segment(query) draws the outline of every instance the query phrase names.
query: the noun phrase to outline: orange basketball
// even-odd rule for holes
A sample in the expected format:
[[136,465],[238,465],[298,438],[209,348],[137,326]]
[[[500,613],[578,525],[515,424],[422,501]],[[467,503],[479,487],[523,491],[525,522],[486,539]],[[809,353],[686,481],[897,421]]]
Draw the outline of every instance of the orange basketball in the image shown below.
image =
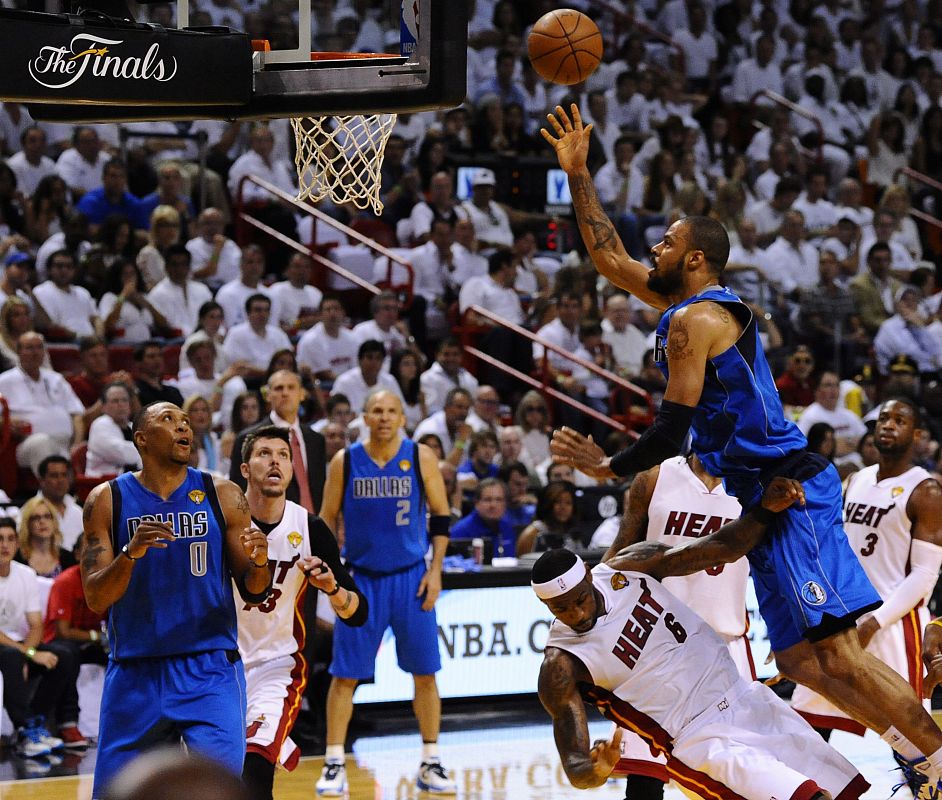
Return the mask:
[[528,56],[536,72],[544,79],[557,84],[569,85],[578,83],[588,78],[600,63],[603,52],[603,42],[599,29],[593,20],[578,10],[570,9],[559,9],[548,12],[535,23],[528,38]]

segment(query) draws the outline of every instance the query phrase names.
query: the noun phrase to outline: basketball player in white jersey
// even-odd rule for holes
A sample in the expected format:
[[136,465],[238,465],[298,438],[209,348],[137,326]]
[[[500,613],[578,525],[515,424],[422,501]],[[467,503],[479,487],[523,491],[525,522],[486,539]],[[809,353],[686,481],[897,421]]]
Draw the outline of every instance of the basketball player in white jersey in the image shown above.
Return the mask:
[[[858,633],[863,646],[910,682],[919,697],[923,696],[921,634],[930,617],[925,604],[935,585],[942,565],[942,487],[926,469],[913,465],[915,441],[922,424],[918,408],[909,399],[890,399],[881,406],[874,431],[874,444],[879,453],[878,463],[849,476],[844,499],[844,528],[853,550],[883,601],[882,607],[858,620]],[[863,735],[865,728],[806,687],[797,686],[791,705],[817,728],[845,730]]]
[[[667,459],[659,465],[636,475],[631,486],[618,540],[626,545],[646,540],[676,545],[695,540],[712,533],[741,516],[742,508],[737,499],[726,493],[722,480],[709,474],[695,454]],[[749,566],[744,556],[736,561],[686,576],[664,578],[662,585],[698,614],[724,641],[740,675],[747,681],[755,680],[755,670],[746,633],[747,617],[745,601]],[[613,772],[627,775],[626,796],[635,800],[655,800],[663,796],[663,786],[670,778],[666,769],[664,756],[653,757],[649,747],[639,736],[629,733],[622,738],[622,757]],[[603,560],[616,557],[618,550],[610,549]]]
[[[743,681],[725,645],[713,629],[648,574],[629,570],[638,563],[623,553],[590,569],[573,552],[561,549],[545,552],[534,566],[530,583],[556,618],[551,626],[539,679],[539,698],[553,719],[554,736],[564,770],[575,788],[590,788],[604,784],[618,759],[621,731],[590,748],[584,701],[592,702],[621,729],[637,731],[653,749],[667,755],[667,773],[681,785],[703,797],[767,800],[772,797],[814,800],[859,798],[870,786],[853,765],[836,752],[762,683]],[[749,515],[736,522],[759,526],[765,525]]]
[[325,593],[339,619],[347,625],[361,626],[367,618],[367,602],[340,560],[337,542],[324,522],[299,505],[286,499],[286,490],[292,478],[292,460],[288,430],[267,425],[249,434],[242,445],[241,472],[248,482],[246,494],[253,524],[267,536],[269,565],[273,573],[273,591],[262,605],[250,606],[237,601],[239,649],[245,666],[247,703],[247,745],[243,776],[255,800],[271,800],[275,767],[279,764],[290,771],[296,766],[301,752],[289,736],[297,717],[307,680],[308,665],[304,657],[305,633],[304,600],[308,585]]

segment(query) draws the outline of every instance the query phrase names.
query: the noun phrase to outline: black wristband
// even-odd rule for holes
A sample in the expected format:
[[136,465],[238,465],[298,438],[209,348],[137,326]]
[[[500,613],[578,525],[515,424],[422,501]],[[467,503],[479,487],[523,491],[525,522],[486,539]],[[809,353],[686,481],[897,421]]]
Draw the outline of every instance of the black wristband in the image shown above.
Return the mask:
[[131,561],[134,562],[140,559],[141,557],[136,558],[130,555],[129,548],[130,543],[127,543],[121,548],[120,553],[121,554]]
[[439,536],[449,537],[449,530],[451,519],[449,515],[431,515],[429,522],[429,532],[432,537]]
[[671,457],[675,456],[681,451],[697,408],[663,400],[660,409],[654,422],[632,446],[614,455],[608,463],[615,476],[624,477],[652,467]]
[[324,592],[325,595],[330,597],[336,595],[340,590],[342,588],[338,581],[335,585],[335,589],[333,591],[329,592]]
[[751,509],[750,514],[759,524],[768,525],[776,518],[776,513],[765,508],[760,504]]

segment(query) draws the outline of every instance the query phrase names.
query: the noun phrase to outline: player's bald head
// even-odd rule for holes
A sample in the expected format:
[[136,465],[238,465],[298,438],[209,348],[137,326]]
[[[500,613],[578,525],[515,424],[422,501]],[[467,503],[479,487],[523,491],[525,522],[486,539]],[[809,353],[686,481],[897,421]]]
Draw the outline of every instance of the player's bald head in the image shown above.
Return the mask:
[[387,389],[380,389],[370,393],[364,403],[364,411],[368,413],[377,402],[391,402],[395,404],[396,408],[399,412],[403,412],[402,402],[398,395]]
[[150,752],[138,757],[122,770],[106,788],[103,796],[104,800],[175,800],[182,796],[198,797],[202,800],[249,800],[250,795],[241,780],[218,763],[197,754],[184,755],[178,748],[167,748]]
[[159,401],[148,405],[141,409],[135,417],[132,427],[132,436],[139,431],[145,431],[153,421],[160,413],[168,408],[180,411],[181,409],[176,404],[165,401]]

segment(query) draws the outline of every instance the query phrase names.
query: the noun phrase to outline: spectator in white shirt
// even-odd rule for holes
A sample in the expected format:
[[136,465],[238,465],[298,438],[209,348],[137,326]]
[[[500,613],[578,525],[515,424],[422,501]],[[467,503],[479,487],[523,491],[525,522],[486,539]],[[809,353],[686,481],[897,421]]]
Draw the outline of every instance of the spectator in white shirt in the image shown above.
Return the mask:
[[454,225],[449,219],[440,218],[433,220],[429,240],[407,253],[407,259],[414,267],[413,301],[409,311],[409,328],[420,348],[426,350],[429,340],[437,341],[447,333],[448,325],[445,315],[446,305],[446,283],[450,281],[456,270],[452,247],[454,240]]
[[412,240],[418,245],[424,243],[429,237],[433,220],[441,218],[456,221],[455,208],[457,201],[454,191],[454,182],[450,173],[443,171],[439,171],[430,178],[427,199],[419,201],[413,208],[409,218]]
[[473,391],[473,406],[467,417],[467,421],[473,431],[489,430],[496,435],[500,429],[500,399],[495,389],[490,386],[482,385]]
[[216,345],[208,338],[193,340],[186,348],[187,361],[191,365],[185,368],[181,368],[176,379],[168,380],[169,384],[175,386],[185,400],[194,395],[201,395],[207,399],[214,414],[222,409],[231,409],[236,397],[248,389],[242,377],[246,370],[246,364],[240,360],[228,365],[223,372],[216,371]]
[[157,283],[147,296],[153,310],[162,315],[170,328],[179,330],[181,336],[189,336],[195,329],[198,323],[200,307],[212,299],[209,289],[203,284],[190,279],[190,270],[191,254],[183,244],[174,244],[165,251],[165,268],[167,276]]
[[[738,64],[734,73],[730,99],[736,103],[749,104],[762,90],[770,90],[781,94],[783,90],[783,78],[778,65],[772,62],[776,46],[775,38],[769,34],[762,34],[757,40],[755,46],[756,53],[755,58],[745,59]],[[755,102],[760,105],[771,106],[773,101],[763,96],[758,96]]]
[[403,399],[398,381],[382,369],[386,351],[382,343],[375,340],[367,340],[360,345],[358,352],[358,366],[343,373],[334,381],[331,394],[343,394],[348,398],[351,408],[358,414],[362,412],[364,403],[370,393],[377,389],[386,389],[393,392],[398,398]]
[[442,410],[432,414],[420,423],[413,433],[413,441],[420,441],[425,434],[436,434],[441,441],[445,459],[457,467],[465,458],[465,452],[472,430],[467,420],[472,404],[472,395],[464,388],[454,388],[449,391],[445,398]]
[[707,31],[707,17],[705,9],[700,2],[688,4],[688,26],[672,32],[673,44],[680,47],[684,55],[684,67],[689,90],[711,93],[715,82],[718,48],[716,38]]
[[898,219],[895,213],[887,209],[880,209],[874,216],[872,226],[863,230],[858,251],[860,272],[866,265],[866,256],[871,246],[878,242],[887,242],[891,252],[891,270],[895,277],[905,280],[916,266],[914,259],[906,247],[897,240],[893,238],[898,226]]
[[102,185],[102,176],[104,167],[111,157],[103,148],[97,132],[94,128],[87,126],[75,127],[72,137],[72,147],[64,151],[59,157],[56,163],[57,172],[66,182],[72,194],[73,203],[77,202],[83,194]]
[[386,368],[389,363],[388,359],[397,352],[406,348],[410,344],[408,334],[404,324],[399,319],[399,301],[395,293],[387,290],[371,297],[370,310],[373,318],[360,323],[353,328],[352,332],[359,344],[372,340],[382,342],[386,350],[387,355]]
[[328,297],[322,300],[320,308],[320,321],[302,335],[297,346],[297,358],[300,365],[309,368],[317,380],[331,382],[340,374],[355,367],[360,342],[351,330],[345,327],[346,312],[340,300]]
[[825,371],[819,377],[814,397],[815,401],[802,412],[797,421],[798,428],[806,434],[815,423],[826,422],[834,428],[837,443],[835,457],[840,457],[854,451],[859,440],[868,430],[859,417],[846,407],[839,407],[840,381],[836,373]]
[[610,347],[617,373],[625,377],[632,378],[640,375],[644,353],[647,348],[645,335],[630,322],[631,314],[629,301],[626,295],[618,293],[608,298],[605,305],[605,317],[602,321],[603,341]]
[[257,293],[249,296],[245,302],[245,313],[247,321],[236,325],[229,329],[223,347],[227,364],[245,362],[245,376],[252,379],[264,378],[272,357],[278,350],[291,349],[290,339],[279,327],[269,324],[271,313],[271,300],[266,294]]
[[215,208],[206,208],[199,215],[196,222],[197,236],[185,243],[192,256],[193,279],[203,282],[214,291],[225,283],[238,278],[242,254],[237,244],[224,235],[225,219],[221,211]]
[[774,281],[785,294],[791,294],[797,289],[810,289],[817,284],[820,276],[818,250],[804,239],[804,218],[800,211],[792,209],[784,214],[779,236],[766,251],[766,256],[770,279]]
[[111,383],[102,392],[102,415],[92,422],[89,431],[85,474],[94,477],[117,474],[142,467],[140,457],[131,435],[131,397],[129,388],[123,383]]
[[489,249],[512,247],[513,237],[507,212],[495,201],[496,179],[494,172],[486,168],[479,168],[472,179],[472,199],[462,203],[460,208],[468,215],[474,225],[477,238],[483,248]]
[[928,330],[929,318],[919,307],[923,297],[922,292],[916,287],[911,285],[905,285],[896,292],[896,313],[881,324],[873,341],[878,370],[883,374],[888,374],[890,362],[901,353],[916,361],[920,373],[935,373],[942,365],[942,348],[938,339]]
[[295,252],[289,259],[284,271],[285,280],[274,284],[268,290],[277,314],[272,321],[286,331],[307,331],[317,322],[318,316],[317,310],[321,304],[323,296],[321,290],[309,284],[313,263],[309,255]]
[[59,373],[41,366],[46,356],[45,345],[42,335],[34,332],[28,332],[21,335],[17,342],[18,366],[0,374],[0,391],[9,405],[13,433],[24,438],[16,448],[17,463],[38,475],[38,466],[47,456],[55,454],[69,456],[71,446],[84,438],[83,414],[85,408],[64,377]]
[[487,259],[480,254],[480,246],[477,240],[473,223],[468,219],[459,218],[455,224],[454,231],[454,241],[452,248],[455,269],[451,276],[445,276],[449,291],[456,295],[460,292],[461,287],[473,276],[487,276]]
[[240,267],[240,277],[228,282],[220,288],[214,299],[223,307],[226,327],[230,328],[245,321],[245,301],[251,295],[260,293],[268,296],[268,290],[260,282],[266,270],[265,253],[258,244],[249,244],[242,248]]
[[803,187],[802,182],[796,178],[789,175],[780,180],[776,186],[775,193],[772,199],[768,201],[759,201],[752,204],[747,208],[746,212],[756,225],[759,246],[767,247],[779,235],[779,231],[784,221],[784,215],[791,207],[799,195]]
[[809,240],[816,240],[817,245],[824,237],[830,235],[838,220],[836,207],[827,198],[828,185],[829,181],[827,170],[817,166],[811,168],[806,175],[806,189],[793,204],[793,208],[801,212],[804,217],[806,232]]
[[737,231],[739,243],[732,246],[724,273],[726,285],[746,302],[761,305],[767,302],[765,296],[765,284],[768,279],[767,272],[768,266],[766,251],[757,246],[757,232],[755,223],[748,217],[742,217],[737,224]]
[[420,384],[429,414],[443,409],[445,396],[452,388],[463,388],[472,393],[478,388],[478,380],[462,366],[463,349],[459,340],[455,337],[447,337],[438,344],[435,362],[420,377]]
[[39,488],[37,495],[46,499],[53,508],[58,518],[58,525],[62,538],[62,547],[73,551],[77,538],[83,531],[82,509],[69,492],[73,477],[71,461],[60,455],[52,455],[43,459],[38,468]]
[[52,324],[62,330],[64,335],[74,338],[93,336],[103,337],[104,327],[98,314],[97,307],[90,294],[85,288],[73,284],[76,273],[76,266],[74,256],[66,250],[61,250],[54,253],[49,257],[48,268],[50,279],[36,287],[33,294],[34,300],[40,304]]
[[7,161],[8,166],[12,169],[17,180],[17,190],[28,198],[33,195],[40,181],[46,176],[57,174],[55,162],[45,155],[46,143],[46,134],[39,126],[32,125],[24,130],[20,138],[21,150],[10,157]]
[[642,208],[645,180],[644,176],[633,162],[636,153],[634,141],[631,137],[623,135],[614,141],[614,158],[606,162],[595,174],[594,181],[600,200],[610,217],[612,217],[626,250],[631,253],[643,253],[644,249],[639,233],[636,209]]

